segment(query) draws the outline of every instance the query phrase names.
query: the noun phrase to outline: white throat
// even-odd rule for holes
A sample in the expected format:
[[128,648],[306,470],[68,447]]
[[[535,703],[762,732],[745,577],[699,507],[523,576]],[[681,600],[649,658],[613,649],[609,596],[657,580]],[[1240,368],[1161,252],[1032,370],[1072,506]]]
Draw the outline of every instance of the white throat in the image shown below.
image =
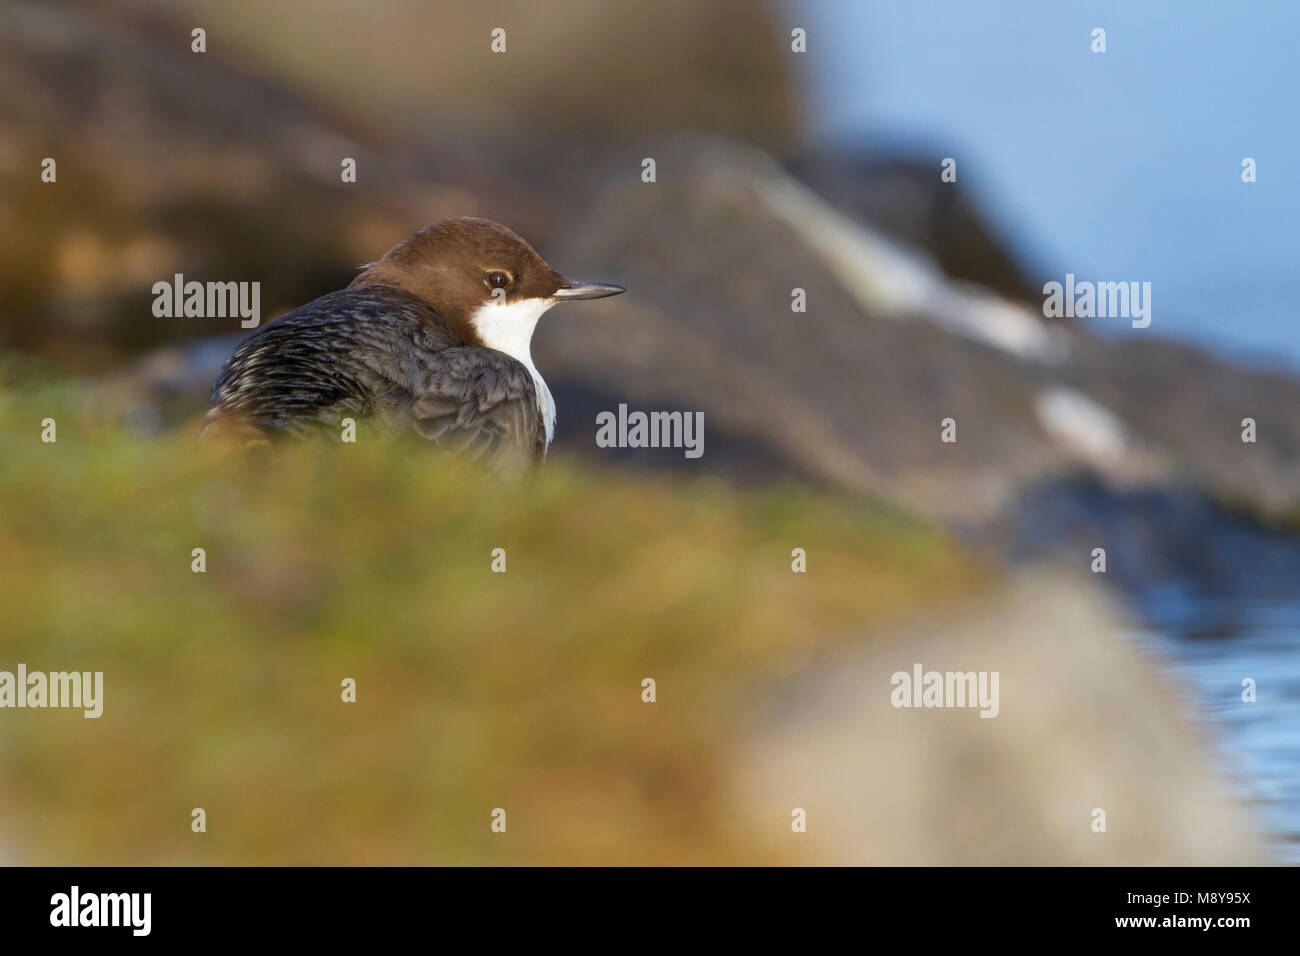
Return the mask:
[[532,336],[540,316],[556,304],[555,300],[548,298],[529,298],[505,303],[490,303],[483,306],[472,316],[471,321],[475,330],[486,346],[505,353],[516,359],[527,368],[534,382],[538,406],[545,428],[546,443],[548,447],[553,437],[556,410],[551,393],[532,361],[530,348]]

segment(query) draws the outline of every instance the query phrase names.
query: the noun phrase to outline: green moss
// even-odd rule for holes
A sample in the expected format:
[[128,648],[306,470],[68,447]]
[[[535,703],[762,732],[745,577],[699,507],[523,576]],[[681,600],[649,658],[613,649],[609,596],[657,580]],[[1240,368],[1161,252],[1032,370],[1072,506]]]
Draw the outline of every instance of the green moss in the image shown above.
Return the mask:
[[[741,492],[715,481],[594,473],[555,459],[533,481],[504,485],[405,445],[293,445],[229,456],[196,445],[191,431],[142,440],[105,425],[69,388],[27,389],[0,394],[0,668],[104,671],[104,717],[91,721],[72,711],[6,710],[0,713],[0,837],[19,860],[47,863],[579,863],[758,862],[756,843],[729,823],[725,778],[728,749],[745,729],[746,701],[811,651],[861,639],[908,610],[974,584],[976,574],[943,534],[859,501],[796,488]],[[495,806],[508,810],[508,835],[491,834],[488,817]],[[40,443],[40,420],[58,419],[58,443]],[[189,832],[193,807],[207,809],[208,833]],[[808,550],[808,574],[789,569],[794,546]],[[642,678],[657,679],[658,703],[640,701]],[[339,701],[344,677],[357,679],[358,703]],[[490,572],[492,549],[506,548],[508,572]],[[191,549],[206,548],[207,573],[191,572]]]

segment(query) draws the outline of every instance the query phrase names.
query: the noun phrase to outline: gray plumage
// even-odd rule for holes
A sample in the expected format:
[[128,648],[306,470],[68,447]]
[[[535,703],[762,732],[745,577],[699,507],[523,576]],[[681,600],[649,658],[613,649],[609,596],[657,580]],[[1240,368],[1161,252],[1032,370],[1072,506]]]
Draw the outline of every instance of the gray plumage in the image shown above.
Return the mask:
[[546,434],[531,373],[522,363],[507,354],[475,344],[422,298],[389,285],[365,285],[331,293],[273,321],[242,342],[227,361],[212,390],[213,406],[204,425],[204,436],[222,432],[269,437],[277,433],[303,434],[327,428],[336,435],[341,418],[371,419],[387,431],[409,430],[451,452],[481,460],[498,470],[518,473],[545,456]]

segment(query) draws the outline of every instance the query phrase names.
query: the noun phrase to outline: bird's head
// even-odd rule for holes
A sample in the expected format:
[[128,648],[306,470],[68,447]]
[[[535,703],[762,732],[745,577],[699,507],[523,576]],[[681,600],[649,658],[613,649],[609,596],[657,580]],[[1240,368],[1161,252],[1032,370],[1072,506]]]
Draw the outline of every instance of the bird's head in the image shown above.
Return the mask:
[[626,291],[617,285],[569,279],[552,269],[530,244],[509,229],[493,221],[477,218],[447,218],[418,232],[389,250],[380,260],[370,265],[353,281],[352,286],[375,284],[398,287],[429,302],[442,318],[456,325],[470,339],[519,357],[527,355],[531,335],[542,313],[565,300],[602,298]]

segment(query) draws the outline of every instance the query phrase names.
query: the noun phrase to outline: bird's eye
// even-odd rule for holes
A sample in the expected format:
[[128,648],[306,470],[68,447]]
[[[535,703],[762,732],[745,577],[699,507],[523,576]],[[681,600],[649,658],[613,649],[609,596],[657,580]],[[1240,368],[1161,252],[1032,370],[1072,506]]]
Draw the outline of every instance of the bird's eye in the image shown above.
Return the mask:
[[488,274],[488,281],[490,286],[494,288],[505,288],[509,282],[509,278],[506,273],[498,271],[493,271]]

